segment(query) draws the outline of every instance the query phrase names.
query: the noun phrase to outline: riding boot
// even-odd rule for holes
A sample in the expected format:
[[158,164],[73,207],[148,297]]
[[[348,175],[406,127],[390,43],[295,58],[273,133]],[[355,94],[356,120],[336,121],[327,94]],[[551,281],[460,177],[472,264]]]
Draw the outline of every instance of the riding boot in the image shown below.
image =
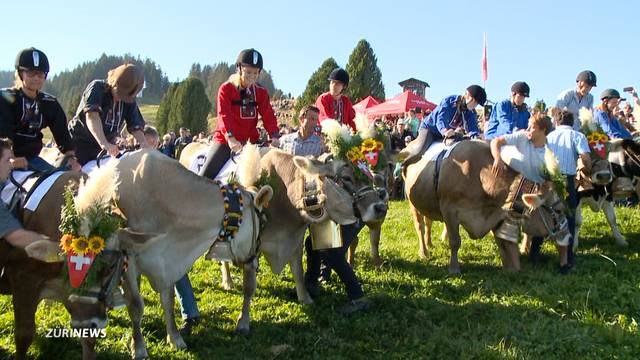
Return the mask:
[[206,177],[214,180],[231,156],[231,151],[230,147],[226,144],[218,143],[214,142],[209,149],[205,163],[199,171],[199,175]]
[[426,129],[420,129],[417,137],[410,145],[411,148],[404,150],[408,152],[405,159],[402,164],[402,167],[406,167],[418,161],[431,144],[433,143],[434,139],[433,135],[430,130],[425,128]]

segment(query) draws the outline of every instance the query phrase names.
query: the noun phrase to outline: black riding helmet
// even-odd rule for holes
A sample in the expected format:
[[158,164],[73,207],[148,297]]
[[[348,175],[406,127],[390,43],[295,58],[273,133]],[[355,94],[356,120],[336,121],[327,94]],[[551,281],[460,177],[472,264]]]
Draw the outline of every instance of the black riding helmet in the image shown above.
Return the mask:
[[244,65],[253,67],[257,68],[262,71],[263,67],[263,59],[261,54],[256,50],[252,48],[246,49],[241,51],[237,57],[236,66],[238,67]]
[[50,71],[49,62],[47,56],[41,51],[33,47],[21,50],[16,57],[15,66],[16,70],[20,71],[27,70],[35,70],[43,72],[46,74]]
[[595,87],[597,82],[596,74],[591,71],[587,70],[581,72],[577,75],[576,82],[581,81],[583,81],[589,85]]
[[614,98],[617,98],[621,100],[622,101],[627,100],[625,99],[621,99],[620,93],[617,90],[613,89],[606,89],[601,93],[600,98],[602,100]]
[[469,93],[476,101],[480,106],[484,106],[485,103],[487,98],[486,91],[481,86],[477,85],[471,85],[466,89]]
[[343,83],[345,88],[348,87],[349,81],[349,77],[348,72],[341,68],[335,68],[330,74],[328,78],[328,80],[332,80],[339,81]]
[[511,88],[511,92],[514,93],[519,94],[525,97],[529,97],[530,89],[529,85],[525,82],[521,81],[518,81],[513,84]]

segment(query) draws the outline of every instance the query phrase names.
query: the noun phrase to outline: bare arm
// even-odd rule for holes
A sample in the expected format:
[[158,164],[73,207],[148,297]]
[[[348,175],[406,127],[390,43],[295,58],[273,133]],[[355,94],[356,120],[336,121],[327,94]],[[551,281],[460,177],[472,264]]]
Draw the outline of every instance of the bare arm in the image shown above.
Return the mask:
[[494,158],[494,162],[492,168],[492,172],[495,176],[499,176],[505,168],[505,164],[503,162],[501,158],[501,147],[507,143],[502,135],[492,140],[490,144],[491,152]]
[[141,148],[145,148],[150,146],[146,140],[146,138],[144,135],[143,131],[139,130],[137,130],[132,132],[132,136],[134,137],[136,141],[140,146]]
[[8,234],[4,237],[10,244],[16,247],[24,249],[27,245],[31,244],[36,241],[41,240],[45,240],[48,238],[43,235],[28,230],[22,229],[17,229]]
[[86,115],[86,121],[87,127],[90,132],[101,148],[106,150],[112,156],[117,156],[119,152],[117,145],[108,142],[104,133],[102,125],[102,120],[97,112],[88,112]]

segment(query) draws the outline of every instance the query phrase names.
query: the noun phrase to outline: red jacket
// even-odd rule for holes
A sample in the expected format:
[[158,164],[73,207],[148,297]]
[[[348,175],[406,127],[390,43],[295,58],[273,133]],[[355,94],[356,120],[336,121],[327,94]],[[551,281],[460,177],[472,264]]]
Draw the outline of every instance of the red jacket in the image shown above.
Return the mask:
[[328,92],[327,92],[320,95],[317,99],[315,105],[320,110],[319,121],[321,122],[326,119],[333,119],[342,124],[346,124],[354,130],[352,131],[356,131],[356,126],[354,120],[356,114],[352,104],[348,97],[344,95],[341,95],[341,99],[343,107],[342,112],[342,119],[336,119],[336,112],[334,106],[335,101],[332,95]]
[[229,131],[240,142],[244,144],[248,141],[255,143],[259,140],[259,134],[257,130],[257,124],[259,115],[262,117],[264,126],[267,132],[272,138],[279,136],[279,130],[277,125],[277,121],[272,108],[267,90],[257,85],[253,85],[247,89],[251,94],[244,99],[244,105],[237,85],[230,81],[221,85],[218,92],[217,101],[218,120],[217,124],[217,128],[214,134],[214,141],[225,144],[227,144],[226,135]]

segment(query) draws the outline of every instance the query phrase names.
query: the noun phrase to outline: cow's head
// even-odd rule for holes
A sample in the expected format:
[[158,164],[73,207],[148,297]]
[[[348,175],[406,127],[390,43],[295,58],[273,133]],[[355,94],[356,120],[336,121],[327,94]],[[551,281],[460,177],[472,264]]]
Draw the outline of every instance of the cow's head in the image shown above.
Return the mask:
[[598,185],[605,185],[613,181],[613,172],[610,164],[608,160],[600,159],[594,159],[592,162],[591,175],[590,179],[593,184]]
[[523,195],[522,199],[529,210],[525,215],[523,226],[523,231],[528,234],[534,236],[539,236],[550,237],[558,243],[565,243],[569,237],[568,224],[565,205],[563,201],[557,193],[551,182],[546,182],[537,193]]
[[640,176],[640,145],[633,140],[629,139],[613,139],[610,143],[609,160],[613,167],[614,175],[633,178],[635,176]]
[[296,206],[301,212],[305,220],[315,223],[323,222],[328,217],[335,222],[339,224],[350,224],[357,220],[354,210],[354,199],[352,193],[342,186],[345,182],[352,183],[356,180],[352,173],[344,170],[349,167],[344,161],[330,160],[324,162],[298,156],[293,157],[294,165],[304,174],[306,183],[314,182],[316,185],[310,185],[316,189],[307,192],[302,188],[300,200],[296,202]]

